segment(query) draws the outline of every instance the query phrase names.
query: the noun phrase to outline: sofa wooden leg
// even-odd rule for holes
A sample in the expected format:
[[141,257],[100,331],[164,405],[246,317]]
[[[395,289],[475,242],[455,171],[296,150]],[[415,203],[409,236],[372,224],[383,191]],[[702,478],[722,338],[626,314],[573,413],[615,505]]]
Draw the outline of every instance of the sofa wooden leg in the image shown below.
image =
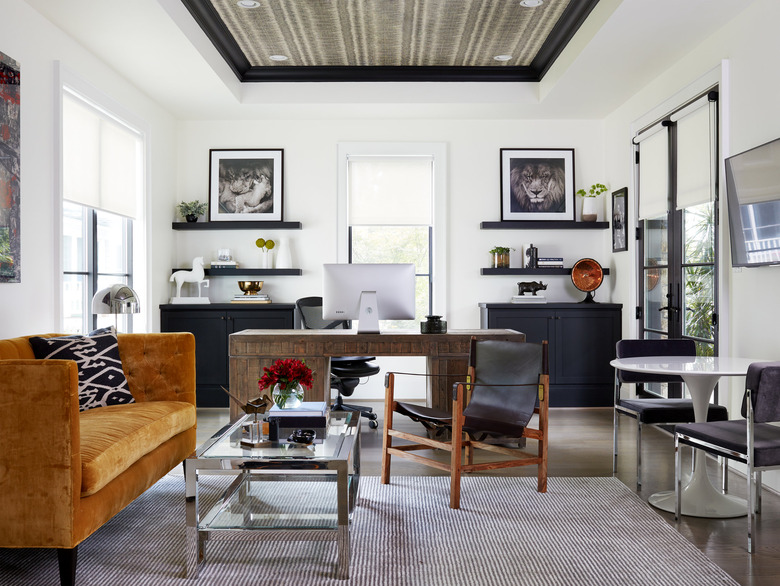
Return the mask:
[[77,558],[77,548],[67,549],[57,549],[59,568],[61,586],[75,586]]

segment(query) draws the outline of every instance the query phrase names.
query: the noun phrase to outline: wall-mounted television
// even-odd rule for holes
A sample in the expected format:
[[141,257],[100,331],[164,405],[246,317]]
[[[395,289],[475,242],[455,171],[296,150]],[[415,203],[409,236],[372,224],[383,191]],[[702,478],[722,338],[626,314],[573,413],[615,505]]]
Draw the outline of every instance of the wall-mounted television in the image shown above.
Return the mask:
[[732,267],[747,267],[780,264],[780,138],[725,159],[726,186],[731,246]]

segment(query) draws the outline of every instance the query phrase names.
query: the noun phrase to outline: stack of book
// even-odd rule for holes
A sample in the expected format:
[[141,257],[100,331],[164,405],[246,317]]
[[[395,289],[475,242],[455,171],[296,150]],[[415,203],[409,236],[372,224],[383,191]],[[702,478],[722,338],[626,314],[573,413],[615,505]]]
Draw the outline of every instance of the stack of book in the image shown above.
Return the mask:
[[210,262],[210,268],[237,268],[239,264],[235,261],[226,261],[216,260]]
[[563,268],[563,257],[541,257],[537,259],[537,268]]
[[267,413],[267,418],[270,426],[276,426],[278,430],[278,441],[285,441],[295,431],[301,429],[310,429],[316,432],[315,443],[321,443],[327,434],[329,415],[329,405],[325,402],[302,402],[300,406],[296,408],[281,409],[275,404]]
[[526,295],[514,295],[511,299],[511,303],[530,303],[547,303],[546,296],[540,295],[524,294]]
[[271,298],[266,294],[262,293],[258,293],[253,295],[239,294],[235,295],[231,301],[231,303],[272,303]]

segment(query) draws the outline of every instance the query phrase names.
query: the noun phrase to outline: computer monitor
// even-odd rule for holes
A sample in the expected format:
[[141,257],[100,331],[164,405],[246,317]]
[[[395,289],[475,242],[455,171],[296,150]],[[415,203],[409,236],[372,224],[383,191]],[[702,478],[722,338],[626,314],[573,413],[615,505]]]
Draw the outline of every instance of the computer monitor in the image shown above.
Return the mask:
[[386,264],[333,264],[323,264],[323,318],[333,320],[358,320],[358,333],[379,333],[379,320],[396,319],[415,319],[415,265],[410,263]]

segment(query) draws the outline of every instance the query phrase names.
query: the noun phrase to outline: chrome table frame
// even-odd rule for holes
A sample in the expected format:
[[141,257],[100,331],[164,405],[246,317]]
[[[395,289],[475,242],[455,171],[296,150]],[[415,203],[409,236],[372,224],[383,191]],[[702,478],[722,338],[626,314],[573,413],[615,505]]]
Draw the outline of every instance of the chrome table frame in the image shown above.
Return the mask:
[[[329,540],[337,542],[338,556],[336,578],[348,580],[350,557],[349,522],[358,497],[360,450],[360,418],[346,412],[332,412],[328,439],[337,444],[328,448],[333,453],[308,457],[285,457],[285,442],[273,442],[269,448],[242,448],[238,442],[244,423],[253,416],[247,415],[221,429],[184,462],[186,489],[186,574],[188,578],[197,578],[200,564],[205,560],[205,543],[210,540],[298,541],[303,540]],[[212,525],[231,499],[240,499],[246,495],[253,480],[257,481],[261,475],[265,481],[288,478],[326,480],[335,476],[337,499],[335,528],[314,529],[310,527],[300,528],[217,527]],[[211,510],[202,515],[199,509],[198,480],[200,474],[232,475],[236,477]],[[335,425],[339,425],[339,435],[330,435]],[[231,445],[230,449],[223,449],[228,441]]]

